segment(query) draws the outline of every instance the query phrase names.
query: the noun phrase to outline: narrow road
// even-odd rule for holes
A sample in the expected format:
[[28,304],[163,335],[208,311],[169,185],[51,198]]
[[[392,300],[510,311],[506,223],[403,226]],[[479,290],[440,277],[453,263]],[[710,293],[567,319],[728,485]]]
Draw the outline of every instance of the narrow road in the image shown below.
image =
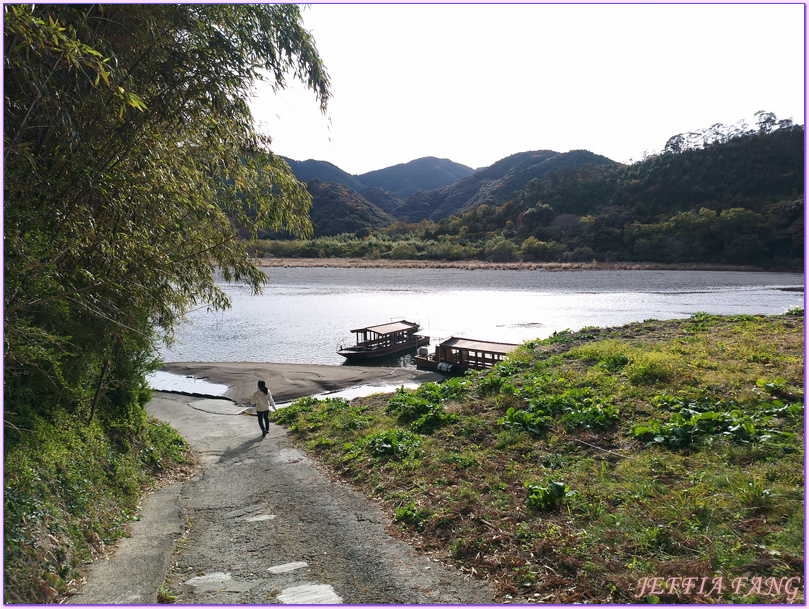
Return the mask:
[[[157,587],[163,582],[181,604],[494,604],[494,588],[416,553],[410,546],[385,533],[387,519],[376,504],[354,490],[325,478],[302,452],[290,446],[284,429],[273,425],[268,436],[262,437],[255,417],[244,414],[233,402],[156,392],[146,412],[176,428],[202,457],[203,473],[187,483],[172,486],[153,496],[131,538],[131,549],[119,548],[113,559],[95,564],[84,588],[70,600],[74,603],[156,603]],[[138,556],[139,551],[163,577],[157,582],[145,564]],[[181,540],[175,524],[178,520],[189,525]],[[147,554],[138,549],[137,536],[152,550]]]

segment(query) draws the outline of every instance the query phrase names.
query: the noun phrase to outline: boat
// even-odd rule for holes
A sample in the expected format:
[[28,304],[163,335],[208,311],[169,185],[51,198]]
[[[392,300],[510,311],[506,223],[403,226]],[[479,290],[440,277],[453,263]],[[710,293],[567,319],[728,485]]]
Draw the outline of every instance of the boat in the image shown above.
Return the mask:
[[417,368],[436,371],[451,374],[462,374],[468,370],[484,370],[492,368],[495,364],[505,359],[507,355],[516,349],[520,345],[508,343],[501,343],[457,337],[452,337],[436,345],[434,354],[428,354],[425,348],[415,358]]
[[423,346],[429,344],[429,337],[415,334],[421,328],[419,324],[403,320],[351,330],[356,336],[356,346],[342,347],[338,350],[338,354],[350,361],[376,358]]

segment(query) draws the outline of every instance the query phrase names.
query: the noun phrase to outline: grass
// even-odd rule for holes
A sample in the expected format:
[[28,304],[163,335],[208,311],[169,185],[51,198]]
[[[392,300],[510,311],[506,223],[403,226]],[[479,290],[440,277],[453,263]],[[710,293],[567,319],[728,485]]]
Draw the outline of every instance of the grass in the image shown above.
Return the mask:
[[6,449],[4,456],[4,601],[8,603],[57,603],[77,586],[81,565],[103,556],[115,541],[126,535],[126,523],[138,519],[139,502],[145,490],[167,479],[191,471],[193,465],[186,442],[169,426],[153,420],[144,420],[140,433],[121,442],[113,442],[103,425],[56,411],[52,420],[33,418],[25,431],[26,440]]
[[804,323],[801,311],[786,315],[718,317],[700,313],[686,320],[641,322],[618,328],[559,333],[544,341],[529,341],[494,370],[385,396],[319,402],[311,398],[273,416],[291,429],[294,440],[336,475],[380,500],[391,516],[393,530],[425,552],[495,585],[500,603],[633,603],[666,602],[778,603],[803,601],[803,417]]

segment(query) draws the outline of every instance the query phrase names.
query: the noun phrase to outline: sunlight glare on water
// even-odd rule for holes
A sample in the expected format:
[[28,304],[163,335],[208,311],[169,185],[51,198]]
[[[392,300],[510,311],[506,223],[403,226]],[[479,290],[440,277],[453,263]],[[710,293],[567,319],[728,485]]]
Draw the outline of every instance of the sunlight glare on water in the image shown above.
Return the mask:
[[[233,301],[231,310],[213,313],[203,308],[190,314],[191,323],[178,331],[178,345],[160,352],[165,361],[227,361],[341,364],[344,360],[335,353],[341,345],[355,344],[351,329],[403,319],[422,324],[421,333],[430,336],[432,345],[451,336],[515,343],[550,336],[555,332],[589,326],[610,327],[643,320],[685,318],[701,311],[714,314],[778,314],[803,305],[803,274],[768,273],[664,271],[509,271],[442,269],[380,269],[266,268],[270,280],[261,296],[252,296],[244,286],[220,284]],[[412,365],[412,359],[403,358],[403,362],[383,365]]]

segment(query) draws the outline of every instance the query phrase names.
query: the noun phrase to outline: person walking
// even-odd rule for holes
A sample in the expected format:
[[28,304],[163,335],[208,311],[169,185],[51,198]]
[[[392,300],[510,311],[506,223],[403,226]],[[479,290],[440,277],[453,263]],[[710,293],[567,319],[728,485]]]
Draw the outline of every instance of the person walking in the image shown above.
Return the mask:
[[256,412],[260,428],[262,432],[262,436],[266,436],[269,430],[269,410],[271,406],[274,411],[278,410],[270,392],[266,385],[264,380],[258,380],[258,388],[253,394],[251,401],[256,407]]

